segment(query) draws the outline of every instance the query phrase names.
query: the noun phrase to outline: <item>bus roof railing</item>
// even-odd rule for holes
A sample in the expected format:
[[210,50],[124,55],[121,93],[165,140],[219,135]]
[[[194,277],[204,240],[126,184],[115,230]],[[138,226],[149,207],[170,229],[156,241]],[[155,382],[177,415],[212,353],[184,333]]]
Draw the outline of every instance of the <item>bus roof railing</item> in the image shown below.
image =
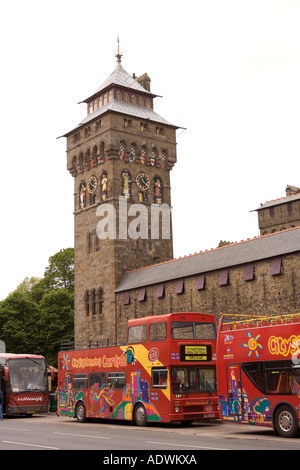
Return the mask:
[[107,338],[102,340],[96,341],[97,340],[91,341],[77,341],[65,339],[66,340],[61,340],[60,345],[60,351],[81,350],[88,349],[107,348],[105,347],[118,346],[127,344],[125,338],[120,338],[116,340],[115,338]]
[[[248,328],[260,326],[268,326],[293,323],[300,322],[300,313],[289,314],[279,315],[265,315],[261,316],[257,315],[231,314],[222,314],[221,312],[222,324],[221,331],[229,330],[233,330],[243,328]],[[226,318],[230,321],[222,321]]]

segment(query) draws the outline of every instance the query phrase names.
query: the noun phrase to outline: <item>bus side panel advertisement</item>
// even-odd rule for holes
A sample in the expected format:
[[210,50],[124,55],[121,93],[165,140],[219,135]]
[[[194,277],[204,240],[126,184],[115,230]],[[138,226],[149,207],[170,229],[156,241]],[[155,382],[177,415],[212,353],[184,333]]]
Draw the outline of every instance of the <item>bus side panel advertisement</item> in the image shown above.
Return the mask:
[[125,380],[126,375],[111,372],[108,378],[110,382],[101,384],[100,380],[94,383],[88,392],[90,396],[86,397],[84,390],[75,390],[71,386],[71,374],[68,372],[71,367],[75,375],[81,369],[89,366],[93,366],[97,365],[104,368],[124,371],[128,365],[136,364],[137,359],[135,349],[131,346],[122,351],[121,347],[110,349],[112,355],[104,354],[100,356],[90,358],[88,357],[69,358],[69,354],[64,354],[63,359],[65,374],[64,391],[59,393],[59,414],[64,415],[74,416],[74,405],[80,400],[84,401],[88,398],[90,405],[89,417],[109,418],[118,419],[132,419],[133,406],[136,402],[141,400],[146,410],[148,421],[159,421],[161,417],[153,402],[157,399],[157,393],[150,393],[149,381],[142,378],[140,369],[131,370],[128,383]]
[[220,324],[217,345],[217,375],[220,407],[222,419],[249,424],[274,427],[279,434],[286,437],[294,435],[299,426],[300,404],[300,323],[293,322],[278,324],[253,324],[245,323],[237,322],[238,326],[230,327]]

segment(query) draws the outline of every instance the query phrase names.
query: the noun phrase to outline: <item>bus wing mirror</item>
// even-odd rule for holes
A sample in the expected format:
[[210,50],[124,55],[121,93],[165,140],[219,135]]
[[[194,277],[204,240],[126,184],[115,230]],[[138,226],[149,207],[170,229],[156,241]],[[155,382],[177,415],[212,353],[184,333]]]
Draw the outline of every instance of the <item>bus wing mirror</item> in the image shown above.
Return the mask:
[[4,366],[4,374],[5,382],[8,382],[9,380],[9,371],[8,367]]
[[54,368],[51,366],[47,365],[47,369],[50,373],[51,381],[55,380],[54,379]]

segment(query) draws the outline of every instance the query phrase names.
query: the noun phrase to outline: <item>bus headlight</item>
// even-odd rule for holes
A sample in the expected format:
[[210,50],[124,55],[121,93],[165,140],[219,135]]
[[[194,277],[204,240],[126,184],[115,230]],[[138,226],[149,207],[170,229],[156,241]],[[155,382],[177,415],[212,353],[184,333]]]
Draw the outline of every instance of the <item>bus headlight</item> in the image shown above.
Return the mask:
[[179,412],[179,408],[177,405],[174,410],[175,410],[175,413],[178,413]]

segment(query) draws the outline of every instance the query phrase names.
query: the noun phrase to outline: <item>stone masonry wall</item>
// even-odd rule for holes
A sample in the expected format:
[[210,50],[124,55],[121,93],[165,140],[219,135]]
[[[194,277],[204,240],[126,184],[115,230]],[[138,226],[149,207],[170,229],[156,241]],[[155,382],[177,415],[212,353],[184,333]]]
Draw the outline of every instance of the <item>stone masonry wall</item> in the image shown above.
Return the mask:
[[165,282],[165,292],[162,298],[156,298],[157,285],[147,286],[145,301],[138,301],[139,288],[129,291],[129,304],[124,306],[124,292],[117,293],[116,298],[118,333],[119,338],[124,337],[126,330],[126,323],[128,319],[150,315],[158,315],[172,312],[191,311],[209,313],[215,315],[217,322],[220,313],[233,314],[274,315],[296,313],[300,311],[300,296],[298,287],[300,280],[300,253],[282,256],[281,274],[274,275],[270,274],[271,260],[265,260],[254,263],[254,279],[249,281],[244,280],[245,265],[233,267],[229,269],[228,285],[218,286],[220,271],[216,271],[205,273],[205,282],[204,289],[196,290],[196,276],[184,278],[184,289],[182,294],[175,294],[176,280]]

